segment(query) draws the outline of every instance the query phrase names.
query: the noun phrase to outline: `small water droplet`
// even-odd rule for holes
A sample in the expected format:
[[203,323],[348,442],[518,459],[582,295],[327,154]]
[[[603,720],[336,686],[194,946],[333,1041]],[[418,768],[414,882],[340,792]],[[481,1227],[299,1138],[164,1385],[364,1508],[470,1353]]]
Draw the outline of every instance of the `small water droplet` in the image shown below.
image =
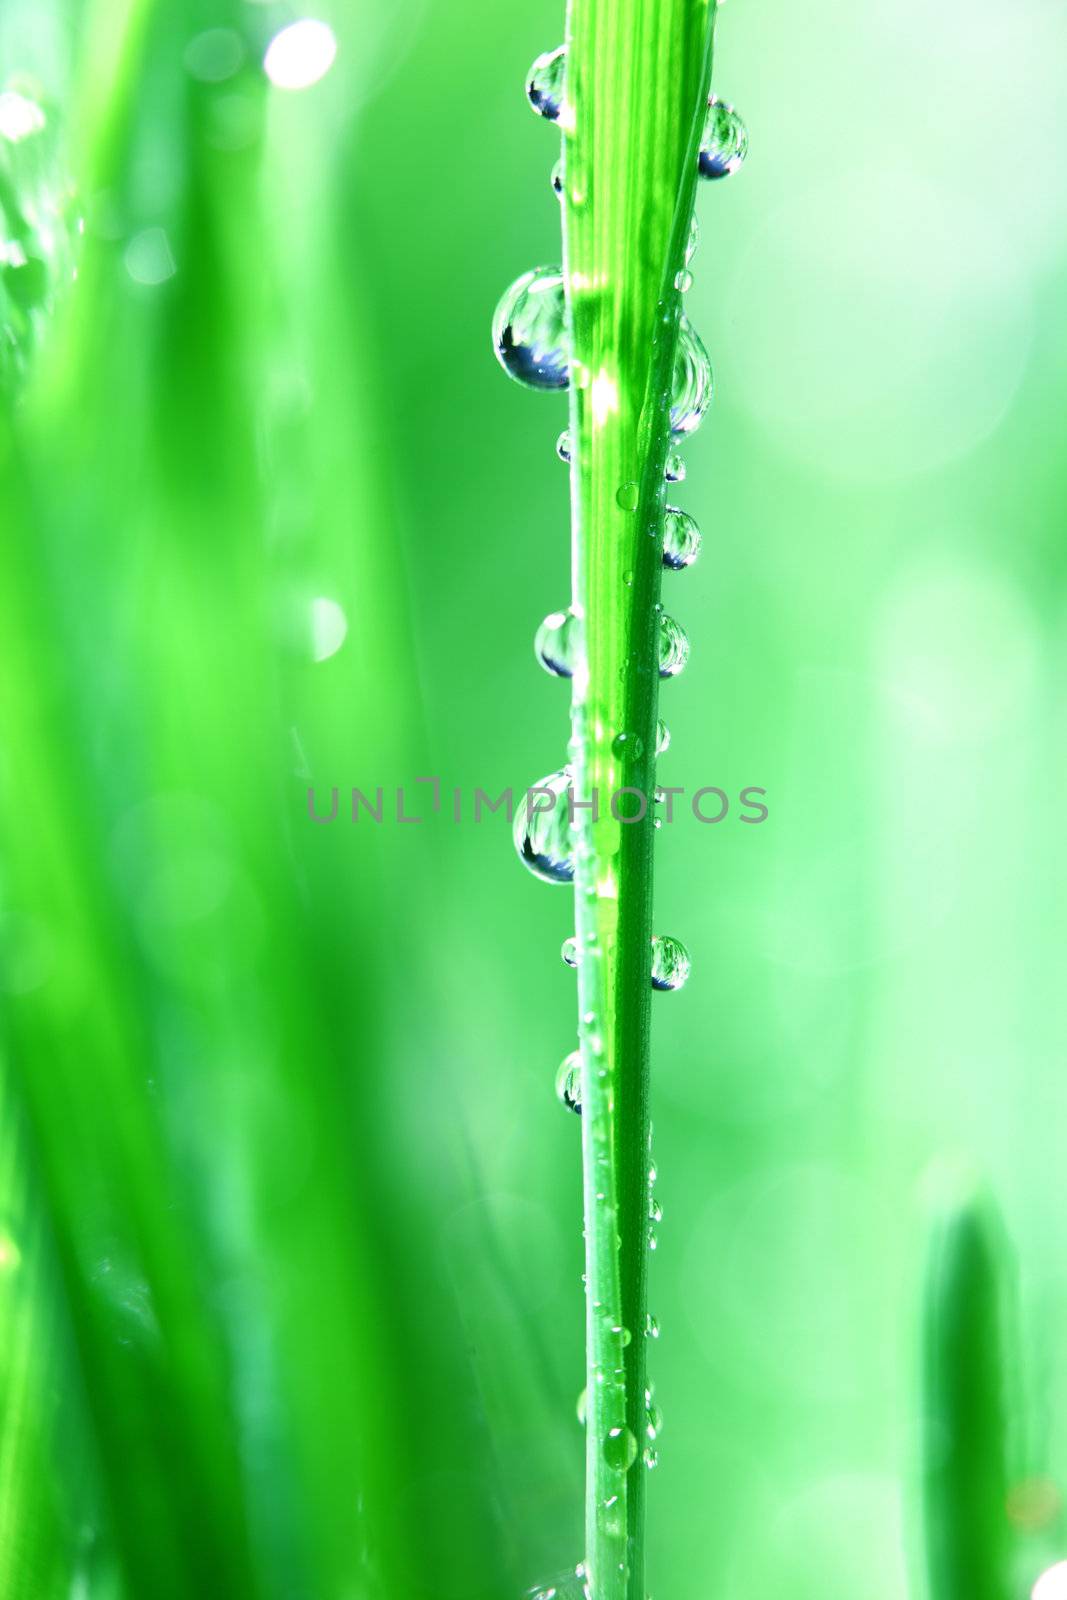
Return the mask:
[[671,431],[675,436],[688,435],[699,427],[711,403],[713,392],[713,378],[710,360],[703,344],[688,318],[683,316],[680,323],[678,348],[675,362],[671,400],[670,421]]
[[562,109],[566,59],[566,47],[562,46],[539,55],[533,63],[528,74],[526,92],[533,111],[551,121],[558,121]]
[[670,678],[678,675],[684,668],[689,656],[690,647],[687,635],[678,623],[665,613],[660,616],[659,649],[659,677]]
[[663,1215],[662,1206],[657,1202],[650,1200],[649,1211],[648,1215],[651,1222],[658,1223],[662,1221]]
[[658,1237],[653,1227],[650,1223],[648,1231],[648,1247],[650,1252],[655,1252],[658,1247]]
[[562,1104],[571,1111],[581,1114],[581,1059],[580,1052],[576,1050],[571,1052],[560,1064],[556,1077],[556,1093]]
[[656,755],[662,755],[670,748],[671,738],[670,732],[664,721],[659,719],[656,726]]
[[695,213],[691,220],[690,230],[685,249],[684,256],[685,263],[688,267],[696,252],[699,241],[699,226]]
[[684,945],[678,940],[669,936],[655,935],[652,939],[652,954],[651,979],[653,988],[662,991],[672,991],[682,988],[690,975],[691,959]]
[[656,1340],[660,1337],[660,1327],[657,1319],[649,1312],[646,1317],[646,1325],[645,1329],[646,1337]]
[[495,353],[504,370],[516,381],[534,389],[557,390],[568,388],[569,380],[569,354],[566,336],[564,279],[560,267],[542,266],[525,273],[512,284],[501,298],[494,317],[492,331]]
[[556,452],[560,460],[569,465],[572,459],[571,438],[570,429],[565,429],[560,433],[556,446]]
[[586,1423],[587,1415],[588,1388],[584,1387],[578,1396],[576,1409],[577,1417],[579,1424],[584,1427]]
[[675,276],[674,285],[677,290],[682,293],[686,293],[692,288],[693,282],[693,275],[687,267],[680,270]]
[[572,611],[550,613],[540,625],[535,636],[534,647],[536,658],[544,669],[552,675],[568,678],[573,676],[575,654],[578,640],[578,622]]
[[646,1445],[643,1452],[643,1460],[645,1465],[648,1470],[653,1470],[659,1465],[659,1452],[651,1445]]
[[561,949],[561,958],[566,965],[572,968],[577,968],[579,961],[579,950],[578,941],[574,936],[570,936],[563,943]]
[[589,1600],[584,1577],[584,1566],[561,1573],[527,1591],[524,1600]]
[[513,835],[515,847],[523,863],[537,878],[553,884],[571,883],[574,876],[573,848],[568,799],[572,781],[571,768],[565,768],[542,779],[524,794],[515,812]]
[[634,574],[631,569],[627,569],[623,574],[623,582],[625,587],[632,587],[634,580]]
[[603,1454],[609,1466],[620,1472],[627,1472],[635,1461],[638,1449],[636,1437],[628,1427],[614,1427],[609,1430],[603,1445]]
[[686,476],[686,464],[678,451],[673,451],[668,454],[665,465],[664,477],[667,483],[677,483],[683,481]]
[[626,511],[632,511],[637,509],[640,499],[640,486],[636,481],[630,480],[621,485],[616,494],[616,501],[619,507]]
[[557,197],[562,200],[564,193],[564,169],[562,157],[556,161],[551,171],[550,178],[551,185]]
[[748,148],[748,134],[743,122],[734,107],[712,95],[709,100],[701,141],[699,160],[700,176],[706,179],[720,179],[736,171],[744,162]]
[[638,760],[643,753],[644,747],[643,742],[639,735],[625,732],[621,732],[613,739],[612,750],[616,757],[623,761]]
[[701,534],[694,518],[678,507],[668,506],[665,513],[664,536],[662,559],[664,567],[674,570],[682,570],[692,565],[698,557],[701,546]]

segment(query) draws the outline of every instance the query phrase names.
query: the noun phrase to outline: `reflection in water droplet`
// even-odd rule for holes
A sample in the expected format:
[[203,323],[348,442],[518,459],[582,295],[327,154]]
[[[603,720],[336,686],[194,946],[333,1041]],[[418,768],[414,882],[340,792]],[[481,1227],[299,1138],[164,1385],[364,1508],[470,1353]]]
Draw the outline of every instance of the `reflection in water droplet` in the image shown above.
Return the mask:
[[744,124],[734,108],[713,95],[709,100],[701,142],[699,158],[700,176],[707,179],[719,179],[736,171],[744,162],[748,147],[748,135]]
[[669,936],[655,935],[652,939],[651,983],[655,990],[672,991],[682,988],[690,975],[691,959],[686,948],[680,941]]
[[664,721],[659,719],[656,726],[656,755],[661,755],[669,749],[671,741],[670,731]]
[[677,483],[683,481],[686,476],[686,465],[680,454],[675,450],[668,454],[665,465],[664,477],[668,483]]
[[693,517],[676,507],[668,506],[665,513],[664,539],[662,558],[664,567],[674,570],[681,570],[690,566],[696,560],[701,548],[701,534]]
[[556,446],[556,452],[560,460],[569,465],[572,459],[571,448],[571,435],[569,429],[565,429],[560,433]]
[[556,1074],[556,1093],[561,1102],[567,1109],[581,1114],[581,1060],[580,1051],[572,1051],[561,1063]]
[[572,611],[550,613],[540,625],[535,636],[534,647],[536,657],[544,669],[552,675],[568,678],[573,676],[575,652],[578,640],[578,622]]
[[332,29],[324,22],[302,18],[282,28],[270,41],[263,63],[265,73],[275,87],[289,91],[298,91],[311,87],[322,79],[330,69],[336,57],[337,45]]
[[666,678],[677,676],[684,668],[688,659],[690,647],[687,635],[678,623],[665,613],[660,618],[659,651],[659,677]]
[[569,794],[571,786],[571,769],[567,767],[542,779],[524,794],[515,812],[513,838],[520,859],[536,877],[553,884],[571,883],[574,876],[573,850],[569,811]]
[[628,1427],[616,1427],[609,1430],[603,1446],[603,1454],[609,1466],[618,1471],[625,1472],[629,1470],[636,1458],[638,1449],[636,1437]]
[[612,744],[612,750],[616,757],[623,761],[638,760],[643,753],[644,747],[643,742],[639,735],[623,732],[615,737]]
[[561,949],[561,957],[564,963],[572,968],[577,968],[579,959],[579,950],[577,938],[571,935],[563,943]]
[[493,321],[493,344],[498,359],[510,377],[531,388],[553,390],[565,389],[569,382],[569,362],[565,323],[564,277],[558,267],[544,266],[525,273],[511,285],[500,300]]
[[640,487],[637,482],[631,480],[621,485],[616,494],[616,502],[621,509],[628,511],[636,510],[640,500]]
[[533,111],[551,121],[558,121],[563,103],[566,52],[565,45],[537,56],[528,73],[526,92]]
[[713,380],[710,360],[701,340],[687,318],[683,316],[680,321],[678,350],[675,363],[671,403],[671,432],[676,436],[691,434],[699,426],[711,403],[713,392]]

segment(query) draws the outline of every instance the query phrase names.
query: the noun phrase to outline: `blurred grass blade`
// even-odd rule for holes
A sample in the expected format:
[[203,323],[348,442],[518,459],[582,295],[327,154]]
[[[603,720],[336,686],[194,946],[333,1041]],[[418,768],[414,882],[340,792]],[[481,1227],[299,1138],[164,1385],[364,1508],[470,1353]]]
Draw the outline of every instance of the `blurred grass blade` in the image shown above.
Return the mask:
[[1004,1295],[1007,1251],[990,1203],[968,1188],[957,1188],[942,1199],[932,1224],[925,1281],[923,1342],[925,1546],[930,1600],[1012,1600],[1008,1579],[1009,1531],[1006,1513]]

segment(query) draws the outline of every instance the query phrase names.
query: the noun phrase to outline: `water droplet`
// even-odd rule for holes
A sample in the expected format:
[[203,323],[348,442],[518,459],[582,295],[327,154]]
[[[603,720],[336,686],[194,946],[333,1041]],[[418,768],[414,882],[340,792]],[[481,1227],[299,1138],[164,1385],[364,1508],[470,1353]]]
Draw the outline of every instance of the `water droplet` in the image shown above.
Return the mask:
[[533,874],[544,881],[555,884],[573,882],[574,866],[568,799],[572,780],[571,769],[566,767],[540,780],[525,793],[515,811],[513,838],[519,857]]
[[699,154],[699,169],[701,177],[708,179],[720,179],[736,171],[744,162],[748,148],[748,134],[743,122],[733,107],[712,95],[709,99]]
[[677,290],[682,293],[686,293],[692,288],[693,282],[693,275],[687,267],[680,270],[675,276],[674,285]]
[[584,1387],[578,1396],[576,1410],[579,1424],[584,1427],[586,1423],[587,1414],[588,1388]]
[[568,1110],[581,1114],[581,1059],[580,1052],[576,1050],[571,1052],[560,1064],[556,1077],[556,1093],[561,1102]]
[[690,647],[687,635],[678,623],[665,613],[660,616],[659,650],[659,677],[666,678],[677,676],[684,668],[689,656]]
[[632,587],[634,580],[634,574],[631,569],[627,569],[623,574],[623,582],[625,587]]
[[691,434],[699,426],[710,405],[713,393],[713,378],[710,360],[701,340],[689,320],[684,315],[680,321],[678,349],[675,362],[670,415],[671,432],[676,436]]
[[264,71],[271,82],[278,88],[289,91],[299,91],[311,87],[322,79],[333,65],[338,50],[333,30],[324,22],[311,19],[301,19],[282,28],[270,41],[263,62]]
[[648,1231],[648,1247],[650,1252],[656,1251],[658,1247],[658,1237],[652,1224],[650,1223]]
[[699,554],[701,546],[701,534],[693,517],[677,507],[667,506],[665,514],[664,537],[662,559],[664,567],[674,570],[681,570],[692,565]]
[[564,192],[564,169],[562,156],[554,165],[551,171],[550,180],[552,188],[558,198],[562,200]]
[[669,936],[655,935],[652,939],[652,954],[651,979],[653,988],[662,991],[672,991],[682,988],[690,975],[691,959],[684,945],[678,940]]
[[625,1472],[629,1470],[636,1458],[638,1449],[636,1437],[628,1427],[614,1427],[609,1430],[603,1446],[603,1454],[609,1466],[618,1471]]
[[567,388],[569,381],[569,355],[566,337],[564,279],[559,267],[543,266],[525,273],[511,285],[500,300],[493,321],[493,342],[496,355],[504,369],[514,380],[534,389],[558,390]]
[[565,45],[555,49],[539,55],[533,63],[528,74],[526,92],[533,111],[551,121],[558,121],[563,103],[566,54]]
[[685,248],[684,257],[686,267],[690,264],[696,252],[699,241],[699,226],[695,213],[691,220],[690,231]]
[[653,1470],[659,1465],[659,1452],[651,1445],[646,1445],[643,1454],[643,1460],[645,1465],[648,1470]]
[[644,747],[643,742],[639,735],[623,732],[615,737],[612,744],[612,752],[622,761],[638,760],[643,753]]
[[584,1566],[564,1572],[542,1583],[527,1591],[524,1600],[588,1600],[588,1593],[584,1579]]
[[570,429],[565,429],[560,433],[556,446],[556,452],[560,460],[569,465],[572,458]]
[[662,1206],[657,1202],[650,1200],[648,1216],[650,1221],[657,1224],[661,1222],[663,1218],[663,1213]]
[[572,968],[577,968],[579,960],[579,950],[578,941],[574,936],[570,936],[563,943],[561,949],[561,958],[566,965]]
[[663,1414],[655,1400],[652,1387],[647,1387],[645,1391],[646,1435],[650,1441],[654,1441],[662,1431],[663,1425]]
[[664,477],[667,483],[678,483],[685,479],[687,470],[684,460],[677,451],[673,451],[668,454],[665,465]]
[[534,649],[537,659],[544,669],[552,675],[568,678],[573,676],[578,630],[577,618],[569,611],[550,613],[540,625],[535,636]]
[[640,487],[637,482],[631,480],[621,485],[616,494],[616,502],[621,509],[628,511],[636,510],[640,500]]
[[664,721],[659,719],[656,726],[656,754],[661,755],[669,749],[671,741],[670,731]]
[[656,1340],[660,1337],[660,1327],[657,1319],[649,1312],[646,1317],[646,1325],[645,1329],[646,1337]]

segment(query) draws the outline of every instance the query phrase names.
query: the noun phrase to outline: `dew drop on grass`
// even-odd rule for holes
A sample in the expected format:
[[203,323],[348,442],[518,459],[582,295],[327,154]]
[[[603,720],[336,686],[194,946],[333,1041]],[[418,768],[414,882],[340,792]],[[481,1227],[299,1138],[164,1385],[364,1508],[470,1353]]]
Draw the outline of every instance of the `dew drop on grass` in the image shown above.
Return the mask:
[[632,511],[637,509],[640,499],[640,485],[635,481],[631,480],[622,484],[619,488],[616,495],[616,501],[621,510]]
[[577,620],[571,611],[550,613],[540,625],[535,636],[534,647],[536,657],[544,670],[555,676],[569,678],[573,676],[577,626]]
[[580,1052],[576,1050],[571,1052],[560,1064],[556,1077],[556,1093],[561,1102],[568,1110],[581,1114],[581,1059]]
[[552,188],[557,197],[562,200],[564,192],[564,172],[562,157],[556,161],[551,171],[550,180]]
[[587,1600],[587,1591],[584,1579],[584,1568],[579,1567],[565,1572],[542,1583],[527,1591],[524,1600]]
[[665,464],[664,476],[667,483],[677,483],[684,480],[686,476],[686,465],[679,452],[673,451],[668,454]]
[[652,941],[651,983],[654,989],[662,991],[672,991],[682,988],[690,975],[691,959],[685,946],[678,940],[670,936],[654,935]]
[[677,290],[682,293],[687,293],[692,287],[694,281],[692,272],[686,267],[679,271],[675,276],[674,285]]
[[540,780],[525,793],[516,809],[513,828],[514,844],[520,858],[534,876],[553,885],[573,882],[574,864],[568,797],[572,780],[571,768],[566,767]]
[[659,1464],[659,1452],[651,1445],[646,1445],[643,1451],[643,1460],[646,1467],[650,1470],[654,1470]]
[[662,755],[670,748],[671,739],[670,730],[661,718],[656,725],[656,755]]
[[654,1340],[660,1338],[660,1327],[657,1319],[652,1313],[648,1313],[646,1317],[646,1325],[645,1329],[646,1337],[650,1338]]
[[664,539],[662,557],[664,567],[673,570],[681,570],[692,565],[699,554],[701,546],[701,534],[693,517],[677,507],[667,506],[665,514]]
[[625,732],[621,732],[614,739],[612,745],[612,751],[619,760],[626,762],[639,759],[643,753],[644,747],[643,742],[639,735]]
[[556,452],[560,460],[569,465],[572,458],[570,429],[565,429],[560,433],[556,446]]
[[516,381],[534,389],[559,390],[567,388],[569,381],[569,355],[566,338],[564,280],[559,267],[543,266],[525,273],[513,283],[501,298],[494,317],[492,331],[494,350],[505,371]]
[[566,52],[565,45],[539,55],[531,66],[527,79],[526,92],[533,111],[551,121],[559,120],[563,104]]
[[690,647],[688,637],[680,625],[672,618],[665,613],[660,616],[659,649],[659,677],[664,678],[676,677],[685,666],[689,656]]
[[603,1452],[607,1464],[615,1470],[622,1472],[628,1471],[636,1459],[638,1448],[636,1438],[630,1429],[624,1426],[610,1429],[604,1441]]
[[671,433],[676,436],[688,435],[699,427],[711,403],[713,392],[713,379],[710,359],[703,344],[688,318],[683,316],[680,323],[678,347],[675,362],[671,400],[670,419]]
[[561,958],[566,965],[572,968],[577,968],[579,960],[578,941],[574,936],[570,936],[563,943],[561,949]]
[[581,1391],[577,1398],[576,1413],[579,1424],[584,1427],[586,1423],[587,1413],[588,1390],[586,1386]]
[[699,160],[700,177],[707,179],[719,179],[734,173],[744,162],[748,147],[748,135],[744,124],[734,107],[712,95],[709,100],[701,141]]
[[651,1442],[657,1439],[663,1428],[663,1413],[656,1402],[652,1387],[647,1387],[645,1391],[645,1430],[647,1439]]
[[699,241],[699,226],[695,214],[691,219],[690,230],[685,249],[684,256],[685,265],[689,266],[696,252]]

